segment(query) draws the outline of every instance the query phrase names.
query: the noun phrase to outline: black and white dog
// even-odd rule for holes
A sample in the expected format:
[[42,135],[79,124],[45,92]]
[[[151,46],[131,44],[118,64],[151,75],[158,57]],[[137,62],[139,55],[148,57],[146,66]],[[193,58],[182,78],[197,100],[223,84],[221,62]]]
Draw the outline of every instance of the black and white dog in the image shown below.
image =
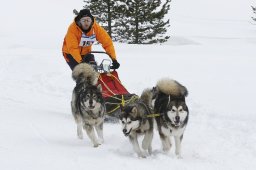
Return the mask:
[[[72,112],[74,118],[77,125],[77,134],[78,138],[83,139],[83,134],[82,129],[84,128],[92,142],[94,147],[97,147],[104,142],[103,135],[103,124],[105,111],[105,107],[101,91],[102,90],[100,85],[96,86],[98,79],[98,74],[93,68],[93,67],[88,64],[84,63],[79,63],[74,69],[72,73],[72,78],[76,81],[76,85],[73,91],[71,104]],[[98,140],[97,138],[94,129],[95,128],[98,136]]]
[[[146,153],[147,151],[149,155],[150,154],[152,153],[152,149],[153,129],[153,118],[147,116],[151,114],[151,112],[152,112],[150,107],[151,105],[152,94],[151,90],[147,89],[145,90],[144,90],[142,94],[138,100],[123,107],[121,105],[121,110],[122,112],[119,118],[120,118],[120,122],[122,126],[122,130],[124,135],[129,137],[129,139],[132,145],[134,150],[140,158],[141,157],[146,158]],[[143,135],[144,137],[142,141],[142,147],[144,151],[141,150],[138,140],[138,135]]]
[[160,114],[160,116],[155,118],[156,120],[159,133],[162,143],[164,151],[169,151],[171,147],[171,143],[170,136],[174,136],[175,144],[175,153],[178,158],[181,158],[181,143],[186,126],[188,122],[189,115],[189,111],[185,101],[185,97],[189,94],[186,88],[175,80],[167,79],[161,79],[157,84],[153,91],[154,91],[154,96],[153,103],[155,112]]

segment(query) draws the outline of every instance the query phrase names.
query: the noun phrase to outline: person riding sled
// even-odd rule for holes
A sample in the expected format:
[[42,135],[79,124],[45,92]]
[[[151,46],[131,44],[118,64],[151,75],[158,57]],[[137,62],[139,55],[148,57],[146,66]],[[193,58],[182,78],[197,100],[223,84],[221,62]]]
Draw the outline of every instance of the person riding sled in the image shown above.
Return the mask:
[[64,58],[72,71],[75,66],[82,62],[90,63],[95,62],[94,55],[90,53],[91,51],[91,47],[96,40],[103,45],[102,46],[106,52],[110,57],[112,61],[112,69],[118,69],[120,65],[116,58],[116,54],[112,40],[104,28],[99,25],[91,14],[89,9],[83,9],[79,11],[79,12],[72,23],[69,27],[64,39],[62,50]]

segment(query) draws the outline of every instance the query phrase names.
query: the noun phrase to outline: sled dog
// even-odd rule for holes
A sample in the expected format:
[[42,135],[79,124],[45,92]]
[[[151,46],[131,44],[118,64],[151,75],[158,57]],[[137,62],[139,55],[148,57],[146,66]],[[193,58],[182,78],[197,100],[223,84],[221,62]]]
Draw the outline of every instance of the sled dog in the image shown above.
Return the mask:
[[[96,86],[98,79],[98,74],[89,64],[83,63],[79,63],[74,69],[72,73],[72,78],[76,81],[76,85],[74,88],[72,95],[71,107],[73,116],[77,125],[77,134],[78,138],[83,139],[83,134],[82,129],[84,128],[88,136],[92,142],[94,147],[98,147],[99,145],[103,143],[103,124],[105,111],[105,107],[101,91],[102,90],[100,85]],[[96,139],[95,129],[97,133],[98,137]]]
[[164,151],[169,151],[171,147],[171,143],[170,136],[174,136],[175,146],[175,153],[178,158],[181,158],[181,142],[183,138],[184,131],[188,122],[189,115],[189,111],[185,101],[185,97],[189,94],[186,88],[178,82],[174,80],[168,79],[161,79],[157,84],[155,90],[155,95],[153,100],[154,110],[155,112],[160,114],[160,116],[155,118],[157,124],[158,130]]
[[138,100],[125,106],[120,106],[122,111],[119,117],[122,127],[123,135],[128,136],[131,143],[135,152],[136,152],[139,157],[143,157],[144,158],[146,157],[146,153],[142,151],[139,145],[138,140],[138,135],[144,135],[144,137],[142,141],[142,148],[150,154],[152,153],[152,149],[153,127],[153,118],[147,116],[150,115],[152,111],[150,107],[151,106],[151,102],[152,96],[151,90],[147,89],[145,90],[144,90],[142,94]]

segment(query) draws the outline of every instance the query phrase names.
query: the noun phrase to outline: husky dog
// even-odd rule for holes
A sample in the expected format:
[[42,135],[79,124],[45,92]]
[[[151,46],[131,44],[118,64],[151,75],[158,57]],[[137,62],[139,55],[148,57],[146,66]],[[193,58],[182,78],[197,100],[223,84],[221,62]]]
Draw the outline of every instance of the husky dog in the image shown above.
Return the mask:
[[146,154],[145,153],[141,151],[138,141],[138,135],[144,135],[144,138],[142,142],[142,148],[147,151],[150,155],[152,153],[152,149],[153,127],[153,118],[148,117],[148,115],[150,115],[152,111],[150,107],[151,105],[152,94],[150,90],[146,89],[147,90],[144,90],[140,98],[136,101],[125,106],[124,107],[120,106],[121,108],[122,113],[121,113],[119,118],[122,126],[122,130],[125,136],[129,136],[130,141],[133,146],[134,150],[140,158],[141,157],[145,158]]
[[[102,144],[104,140],[103,139],[103,123],[105,111],[105,107],[101,91],[102,90],[100,85],[96,86],[98,79],[98,74],[89,64],[81,63],[75,67],[72,73],[72,78],[76,81],[76,85],[73,91],[71,104],[72,112],[74,118],[77,125],[77,134],[78,138],[83,139],[83,135],[82,128],[84,128],[87,134],[92,142],[94,147],[98,147],[98,145]],[[98,140],[96,137],[94,127],[98,135]]]
[[181,143],[183,136],[184,131],[188,122],[189,112],[188,108],[185,101],[185,97],[189,94],[186,88],[175,80],[167,79],[161,79],[157,84],[155,90],[155,94],[153,101],[154,105],[154,109],[156,113],[160,113],[160,116],[155,118],[162,143],[164,151],[169,151],[171,147],[171,143],[170,136],[174,136],[175,144],[175,153],[178,158],[181,158]]

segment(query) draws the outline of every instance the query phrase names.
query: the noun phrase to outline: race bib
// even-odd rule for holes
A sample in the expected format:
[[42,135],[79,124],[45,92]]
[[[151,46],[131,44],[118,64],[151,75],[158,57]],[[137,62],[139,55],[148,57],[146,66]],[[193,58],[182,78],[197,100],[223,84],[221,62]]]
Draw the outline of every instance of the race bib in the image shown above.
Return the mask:
[[94,34],[90,36],[88,36],[83,33],[81,38],[79,46],[83,46],[82,47],[86,46],[90,46],[96,41],[96,37],[95,34]]

